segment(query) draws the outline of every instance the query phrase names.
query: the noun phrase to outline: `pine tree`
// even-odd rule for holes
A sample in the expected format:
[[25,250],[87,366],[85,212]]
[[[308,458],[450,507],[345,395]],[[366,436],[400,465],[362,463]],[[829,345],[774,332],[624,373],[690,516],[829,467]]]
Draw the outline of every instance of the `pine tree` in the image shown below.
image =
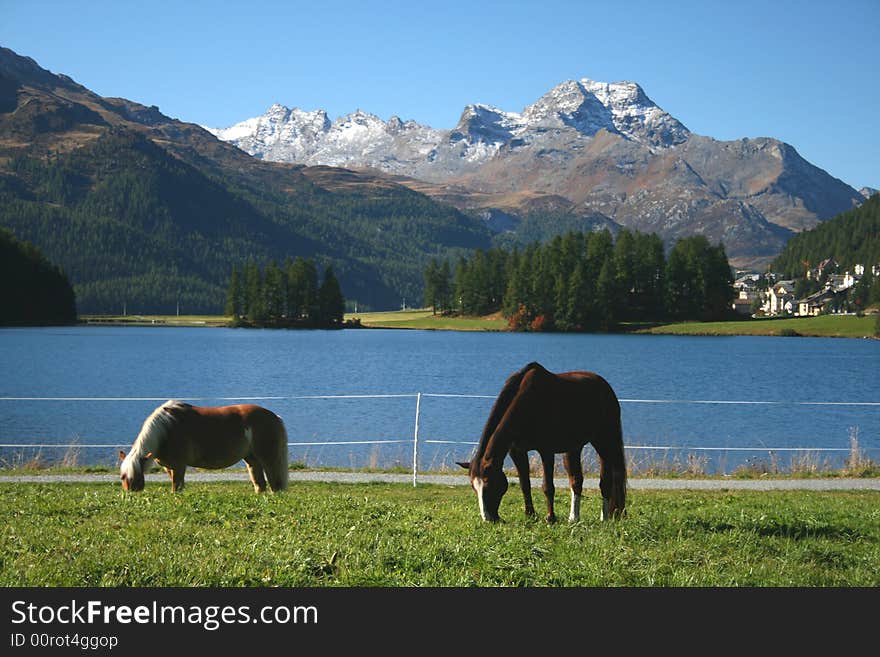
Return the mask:
[[273,259],[266,267],[263,278],[263,298],[265,313],[268,318],[279,319],[286,314],[286,299],[287,295],[286,284],[286,278],[283,273]]
[[432,307],[432,314],[436,314],[438,309],[438,292],[437,288],[438,282],[438,275],[440,268],[436,258],[432,258],[424,272],[424,285],[423,302],[426,307]]
[[599,275],[596,282],[595,307],[600,320],[607,330],[617,319],[615,313],[617,308],[616,299],[616,275],[613,258],[608,257],[602,265]]
[[318,291],[318,303],[319,309],[318,322],[320,326],[325,327],[341,326],[343,322],[345,306],[345,300],[338,282],[331,266],[325,268],[323,280]]
[[582,259],[576,266],[569,279],[566,315],[567,320],[572,329],[581,329],[587,326],[592,319],[593,289],[587,277],[587,267],[586,260]]
[[235,266],[233,266],[230,278],[225,307],[225,314],[231,316],[236,320],[241,314],[242,301],[241,296],[242,292],[239,272]]
[[448,310],[452,307],[452,285],[450,275],[450,267],[448,259],[443,259],[440,266],[435,285],[435,291],[436,303],[442,312]]
[[316,321],[318,313],[318,296],[317,269],[313,260],[299,257],[294,261],[288,261],[285,266],[287,281],[287,311],[290,318],[296,320],[302,319]]
[[245,305],[243,312],[251,322],[261,322],[265,320],[265,311],[262,292],[262,277],[260,269],[254,260],[250,258],[245,267]]

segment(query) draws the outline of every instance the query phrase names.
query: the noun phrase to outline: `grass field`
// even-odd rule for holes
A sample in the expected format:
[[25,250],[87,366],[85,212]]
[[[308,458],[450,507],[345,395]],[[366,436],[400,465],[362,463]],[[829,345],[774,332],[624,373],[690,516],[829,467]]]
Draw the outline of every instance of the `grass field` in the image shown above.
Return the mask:
[[688,322],[658,326],[638,331],[643,333],[689,335],[734,335],[793,336],[839,337],[858,338],[874,336],[876,316],[826,315],[814,317],[723,322]]
[[[475,496],[469,488],[434,485],[294,483],[286,494],[256,496],[246,482],[192,483],[184,493],[173,496],[165,486],[150,484],[142,494],[125,496],[115,484],[3,484],[0,488],[0,513],[5,519],[0,534],[0,586],[562,586],[878,586],[880,579],[880,492],[825,492],[631,491],[628,518],[621,522],[600,523],[597,491],[585,495],[581,522],[550,525],[523,517],[521,494],[513,489],[502,500],[501,513],[507,522],[493,526],[479,521]],[[558,494],[558,510],[567,511],[568,491]]]
[[372,328],[394,328],[448,330],[469,331],[499,331],[507,329],[507,322],[499,313],[485,317],[458,317],[434,315],[431,310],[421,310],[413,310],[382,312],[354,313],[346,314],[345,319],[359,318],[363,325]]

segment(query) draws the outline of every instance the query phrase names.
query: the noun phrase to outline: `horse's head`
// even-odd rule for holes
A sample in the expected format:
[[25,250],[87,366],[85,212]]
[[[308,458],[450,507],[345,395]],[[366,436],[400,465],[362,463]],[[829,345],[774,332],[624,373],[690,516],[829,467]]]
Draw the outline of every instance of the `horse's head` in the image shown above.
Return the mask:
[[477,459],[471,462],[456,462],[462,467],[469,471],[470,483],[477,495],[481,518],[486,521],[495,522],[500,520],[498,512],[501,500],[508,487],[508,479],[500,467],[494,467],[488,462],[483,459]]
[[123,490],[135,492],[143,490],[145,486],[144,469],[144,465],[147,460],[152,457],[150,453],[144,458],[138,458],[131,454],[126,455],[123,451],[119,451],[119,456],[122,461],[120,467],[120,477]]

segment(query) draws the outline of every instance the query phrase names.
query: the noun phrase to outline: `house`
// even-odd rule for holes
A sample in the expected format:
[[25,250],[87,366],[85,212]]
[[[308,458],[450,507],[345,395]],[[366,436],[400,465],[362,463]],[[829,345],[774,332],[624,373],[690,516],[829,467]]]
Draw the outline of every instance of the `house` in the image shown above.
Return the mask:
[[861,276],[857,275],[855,276],[847,270],[844,275],[842,284],[841,289],[848,289],[854,286]]
[[832,259],[829,258],[822,261],[816,268],[810,269],[808,268],[806,272],[806,278],[809,280],[819,280],[826,271],[832,271],[838,267],[838,263]]
[[836,295],[833,291],[826,289],[815,293],[803,299],[797,301],[797,316],[816,316],[822,313],[825,309],[827,304],[835,299]]
[[740,298],[736,298],[732,303],[732,309],[738,313],[738,314],[747,315],[747,316],[752,314],[753,301],[751,300]]
[[794,312],[796,304],[794,292],[795,288],[795,281],[791,280],[779,281],[769,288],[764,306],[765,312],[770,315],[791,314]]
[[732,307],[738,314],[751,315],[753,303],[759,296],[759,292],[757,288],[754,284],[742,283],[738,281],[734,285],[736,295],[732,303]]
[[756,273],[748,273],[738,277],[734,282],[733,287],[738,290],[747,289],[752,289],[756,288],[759,280],[761,279],[761,275]]

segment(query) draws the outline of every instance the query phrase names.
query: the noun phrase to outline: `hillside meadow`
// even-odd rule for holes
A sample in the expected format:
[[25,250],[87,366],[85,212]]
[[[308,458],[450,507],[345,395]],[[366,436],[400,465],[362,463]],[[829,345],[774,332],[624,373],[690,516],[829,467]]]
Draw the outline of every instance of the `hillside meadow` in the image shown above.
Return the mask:
[[[124,495],[116,484],[0,483],[0,513],[6,519],[0,532],[0,586],[105,586],[398,587],[421,586],[469,587],[526,586],[551,587],[599,586],[698,587],[877,586],[880,582],[880,492],[631,491],[626,520],[601,524],[597,491],[585,491],[581,522],[549,524],[523,516],[521,495],[513,489],[502,499],[501,514],[506,522],[494,525],[480,522],[473,491],[463,486],[295,482],[286,494],[257,496],[245,482],[191,483],[182,494],[172,495],[166,485],[149,484],[143,494]],[[557,491],[557,508],[567,511],[568,491]]]

